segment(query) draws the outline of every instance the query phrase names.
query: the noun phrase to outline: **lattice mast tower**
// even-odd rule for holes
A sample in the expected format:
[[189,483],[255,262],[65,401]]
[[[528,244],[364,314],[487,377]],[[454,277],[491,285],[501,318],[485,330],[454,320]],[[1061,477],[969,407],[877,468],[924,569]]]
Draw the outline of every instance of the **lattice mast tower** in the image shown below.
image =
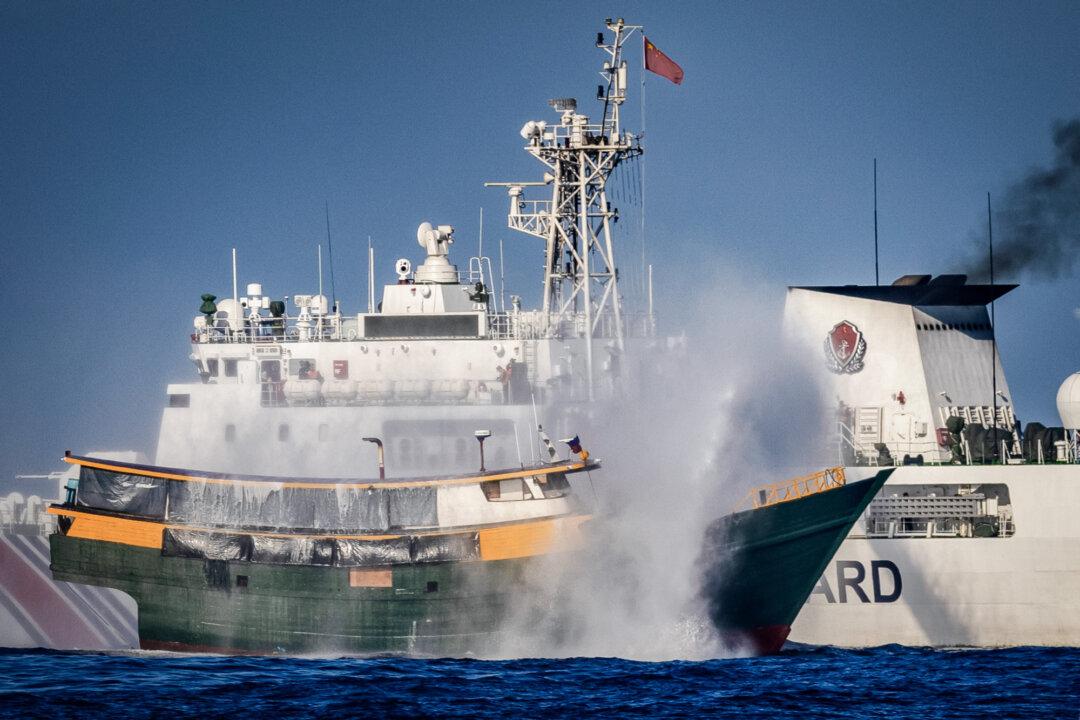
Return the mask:
[[[520,131],[527,144],[525,149],[547,167],[542,182],[490,183],[486,185],[507,187],[510,201],[508,227],[544,240],[546,244],[543,290],[543,331],[547,337],[584,336],[586,340],[586,362],[590,397],[593,383],[593,340],[598,338],[611,339],[622,352],[625,329],[611,227],[619,212],[609,204],[605,185],[619,163],[641,154],[640,135],[622,131],[620,113],[628,88],[627,62],[622,57],[623,45],[642,26],[628,25],[621,19],[605,21],[612,41],[599,32],[596,45],[607,55],[600,73],[603,83],[597,87],[597,100],[603,103],[602,123],[590,123],[588,117],[577,112],[577,100],[570,98],[551,99],[550,104],[561,116],[558,124],[549,126],[545,121],[529,121]],[[528,187],[551,187],[550,199],[526,199],[525,194]]]

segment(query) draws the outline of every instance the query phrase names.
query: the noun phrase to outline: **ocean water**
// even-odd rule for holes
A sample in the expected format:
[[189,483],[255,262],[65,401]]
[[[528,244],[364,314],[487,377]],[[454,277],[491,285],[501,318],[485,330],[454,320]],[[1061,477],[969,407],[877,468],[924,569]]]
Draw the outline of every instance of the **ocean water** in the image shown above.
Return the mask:
[[538,659],[487,661],[466,659],[239,657],[180,655],[164,653],[80,653],[41,651],[0,651],[0,716],[23,718],[273,718],[290,716],[324,718],[371,717],[570,718],[591,717],[842,718],[1025,718],[1080,719],[1080,649],[939,650],[888,647],[855,651],[826,648],[797,648],[772,657],[647,663],[608,658]]

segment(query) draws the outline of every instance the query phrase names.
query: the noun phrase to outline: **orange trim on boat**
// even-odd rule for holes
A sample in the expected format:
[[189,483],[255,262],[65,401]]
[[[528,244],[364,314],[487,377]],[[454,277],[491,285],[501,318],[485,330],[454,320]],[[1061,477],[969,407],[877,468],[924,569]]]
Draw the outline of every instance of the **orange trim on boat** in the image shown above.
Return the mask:
[[66,534],[68,537],[109,542],[148,548],[161,549],[163,544],[163,532],[166,526],[161,523],[74,512],[68,513],[55,511],[51,507],[46,511],[51,514],[68,516],[74,519]]
[[512,525],[479,530],[480,556],[485,561],[511,559],[547,554],[560,549],[571,549],[581,541],[581,526],[591,516],[575,516],[564,518],[557,518],[534,523]]
[[146,470],[114,465],[108,463],[73,457],[63,457],[65,463],[95,468],[130,475],[160,478],[181,481],[228,485],[232,484],[262,486],[273,483],[283,488],[298,489],[336,489],[340,488],[361,489],[384,489],[425,487],[447,485],[466,485],[498,480],[503,480],[558,473],[579,471],[589,467],[583,462],[563,463],[558,465],[525,469],[502,473],[496,473],[457,478],[445,478],[425,480],[409,480],[390,482],[371,481],[367,482],[312,483],[265,480],[247,480],[223,478],[211,478],[194,475],[185,475],[154,470]]
[[66,534],[70,537],[158,549],[162,549],[164,528],[240,535],[250,535],[279,538],[302,537],[312,539],[341,539],[375,541],[414,535],[432,536],[477,532],[479,536],[481,560],[499,560],[545,554],[559,548],[564,542],[571,546],[579,539],[580,525],[592,516],[582,515],[521,521],[485,528],[467,527],[386,535],[303,535],[180,525],[91,513],[51,505],[47,510],[48,514],[72,518],[72,523]]

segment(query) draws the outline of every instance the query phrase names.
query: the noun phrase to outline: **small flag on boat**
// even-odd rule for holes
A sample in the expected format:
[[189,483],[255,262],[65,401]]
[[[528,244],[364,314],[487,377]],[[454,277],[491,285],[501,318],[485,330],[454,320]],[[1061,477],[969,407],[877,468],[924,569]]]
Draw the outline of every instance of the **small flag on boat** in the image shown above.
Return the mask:
[[580,456],[582,462],[588,463],[589,458],[589,454],[587,450],[583,449],[578,434],[573,437],[561,440],[568,445],[571,452]]
[[655,46],[648,38],[643,36],[644,48],[644,68],[668,79],[677,85],[682,83],[684,76],[684,72],[680,66]]

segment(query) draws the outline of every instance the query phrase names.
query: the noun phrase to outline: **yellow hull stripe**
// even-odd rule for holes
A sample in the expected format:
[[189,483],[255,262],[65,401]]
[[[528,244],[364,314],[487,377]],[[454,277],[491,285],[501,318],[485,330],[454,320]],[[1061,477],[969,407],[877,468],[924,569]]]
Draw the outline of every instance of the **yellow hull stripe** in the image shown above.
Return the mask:
[[481,560],[487,561],[520,558],[548,554],[577,547],[582,541],[581,525],[591,516],[574,516],[565,518],[557,518],[534,523],[512,525],[481,530],[479,534]]
[[[587,515],[570,516],[527,521],[482,528],[458,528],[406,534],[431,536],[478,532],[481,560],[498,560],[534,556],[571,548],[581,541],[580,526],[592,517]],[[250,535],[279,538],[340,539],[371,541],[394,539],[403,535],[299,535],[285,533],[255,532],[170,524],[90,513],[53,506],[46,509],[49,514],[71,518],[72,523],[66,535],[75,538],[108,542],[161,550],[163,543],[163,530],[168,529]]]
[[171,473],[155,470],[144,470],[114,465],[106,462],[70,457],[65,457],[64,461],[70,464],[100,469],[123,474],[167,479],[188,482],[204,482],[210,484],[264,486],[272,484],[291,489],[384,489],[468,485],[486,482],[560,473],[571,473],[586,469],[586,462],[565,463],[557,465],[457,478],[396,481],[392,482],[378,481],[331,483],[312,483],[266,480],[251,480],[204,477]]

